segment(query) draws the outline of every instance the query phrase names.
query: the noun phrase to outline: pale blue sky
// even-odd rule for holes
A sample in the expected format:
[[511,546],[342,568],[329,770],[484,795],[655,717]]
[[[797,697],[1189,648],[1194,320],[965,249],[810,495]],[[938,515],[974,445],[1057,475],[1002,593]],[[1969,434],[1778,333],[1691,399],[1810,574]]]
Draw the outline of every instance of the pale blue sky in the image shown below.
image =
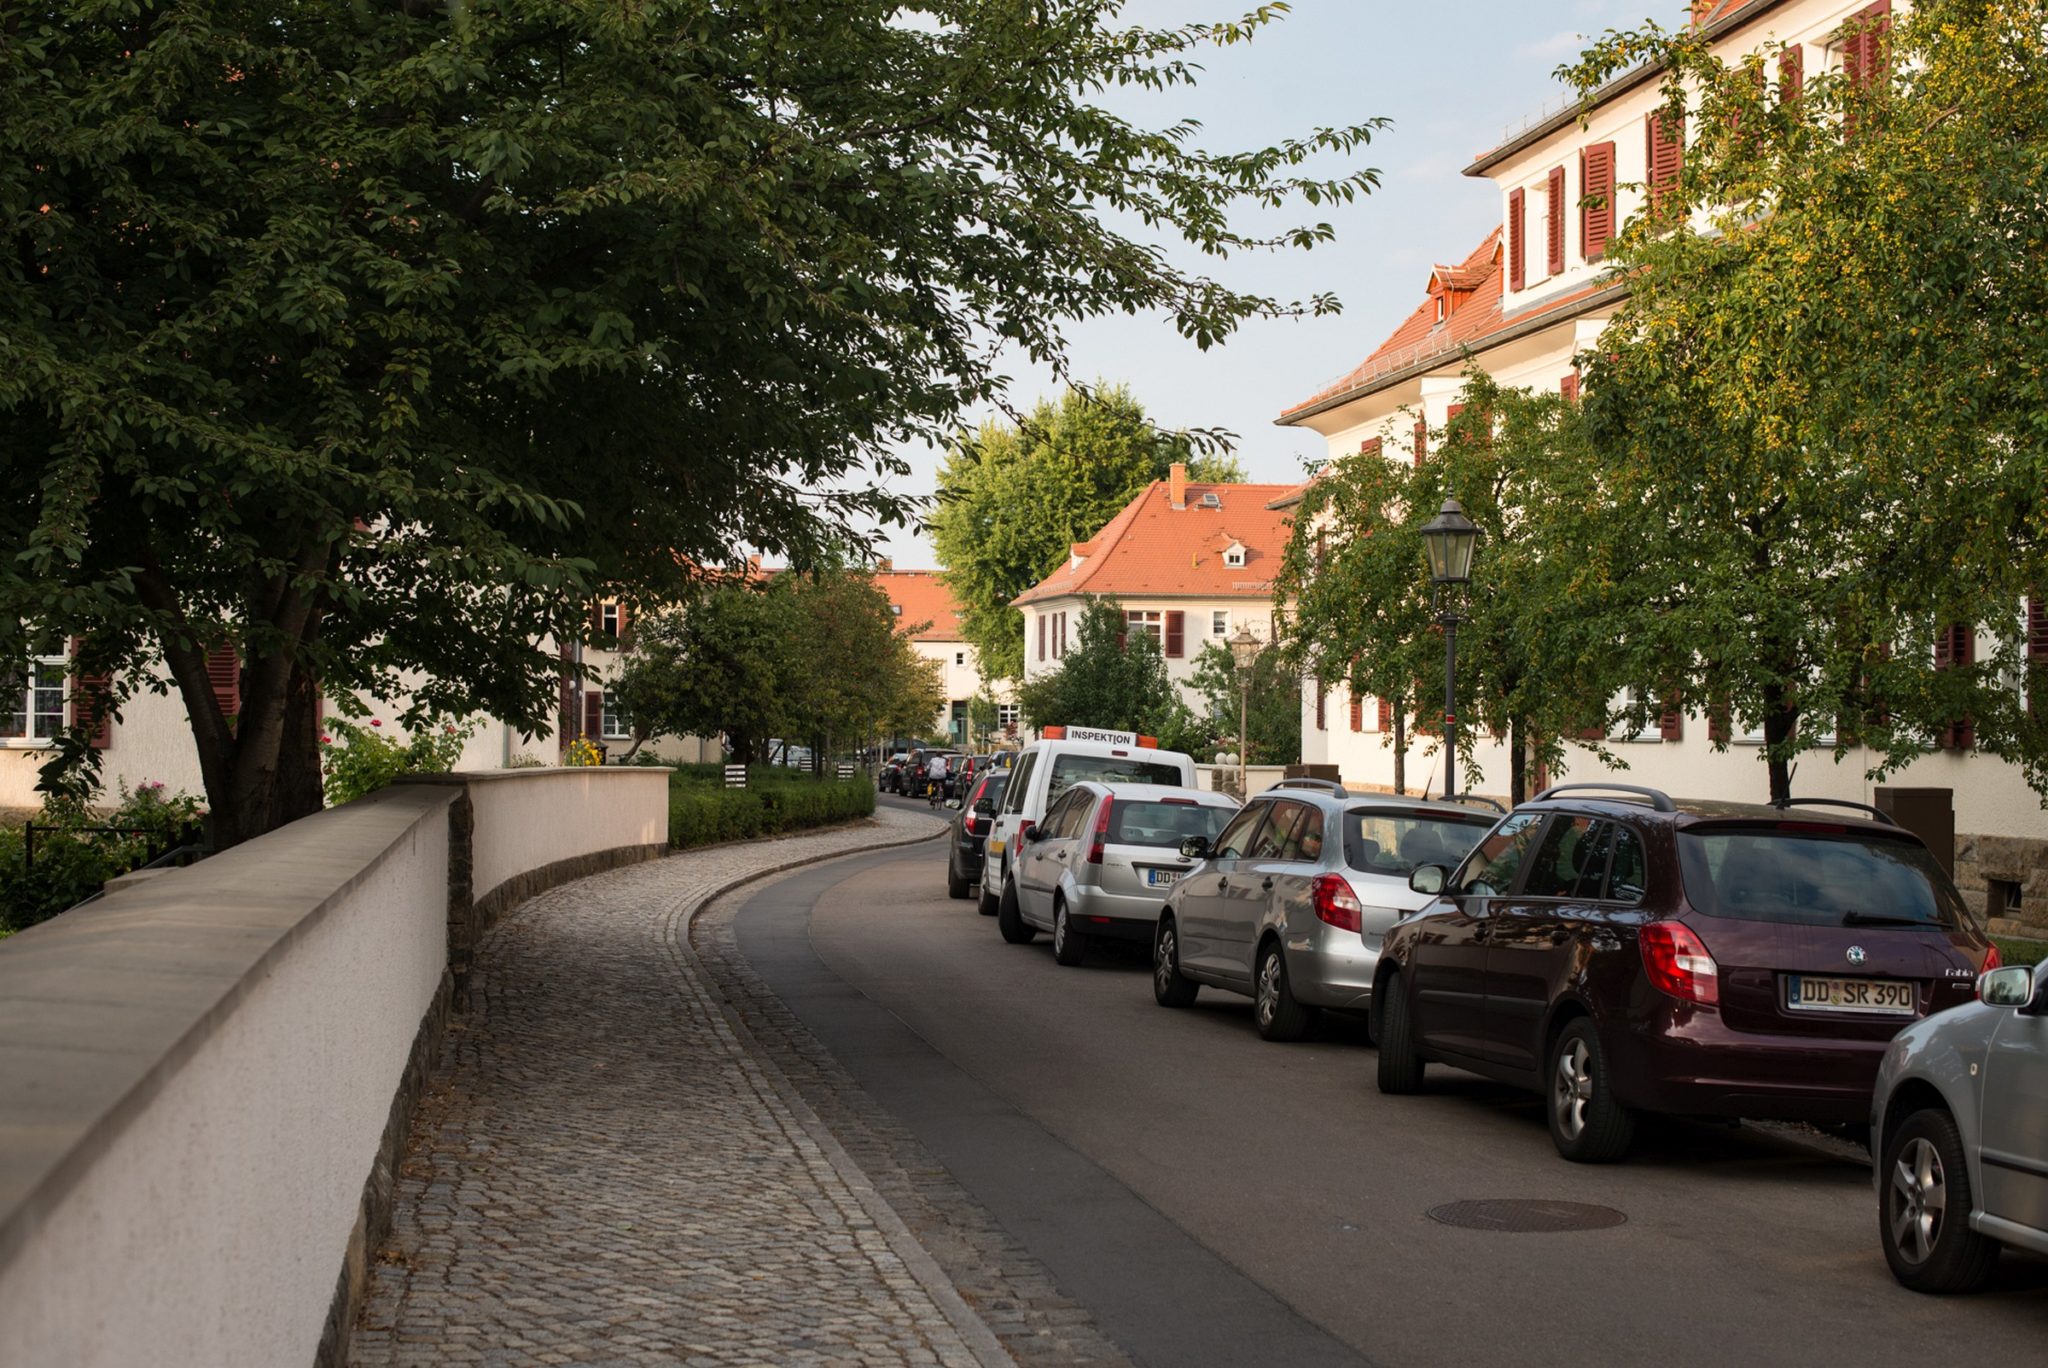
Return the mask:
[[[1461,259],[1497,221],[1499,199],[1492,181],[1461,176],[1461,168],[1561,93],[1550,72],[1585,46],[1578,37],[1655,18],[1668,25],[1683,21],[1684,0],[1464,0],[1294,0],[1294,12],[1251,44],[1208,53],[1202,85],[1119,110],[1158,126],[1186,116],[1203,120],[1206,146],[1234,151],[1381,114],[1394,120],[1355,161],[1381,170],[1381,188],[1350,206],[1296,209],[1271,221],[1332,222],[1337,240],[1312,250],[1207,264],[1201,268],[1235,286],[1293,300],[1330,288],[1345,306],[1337,317],[1249,324],[1222,347],[1202,353],[1158,319],[1104,318],[1071,330],[1075,373],[1129,382],[1155,419],[1168,427],[1220,427],[1237,433],[1239,458],[1254,481],[1301,479],[1303,458],[1322,454],[1314,433],[1272,426],[1277,413],[1358,364],[1420,301],[1431,265]],[[1126,12],[1133,21],[1160,24],[1236,16],[1254,0],[1133,0]],[[927,539],[900,530],[881,545],[902,569],[935,564]],[[1027,407],[1051,382],[1021,364],[1012,368],[1014,401]],[[919,451],[904,492],[929,494],[938,455]]]

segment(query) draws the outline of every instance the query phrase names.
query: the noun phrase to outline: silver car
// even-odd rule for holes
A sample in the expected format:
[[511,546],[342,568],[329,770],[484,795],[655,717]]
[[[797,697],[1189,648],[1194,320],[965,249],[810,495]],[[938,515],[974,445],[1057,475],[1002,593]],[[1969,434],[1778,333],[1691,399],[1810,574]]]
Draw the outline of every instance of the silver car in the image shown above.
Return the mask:
[[1025,944],[1041,929],[1052,932],[1055,960],[1069,966],[1082,963],[1090,938],[1104,937],[1145,942],[1151,938],[1161,898],[1197,861],[1181,851],[1187,840],[1212,840],[1238,810],[1234,799],[1214,792],[1154,784],[1083,782],[1072,785],[1049,807],[1043,820],[1024,829],[998,907],[999,927],[1006,941]]
[[1892,1272],[1901,1284],[1922,1292],[1960,1292],[1980,1287],[1990,1277],[2003,1244],[2048,1255],[2048,961],[2035,968],[1998,968],[1978,978],[1978,1001],[1924,1018],[1899,1033],[1882,1061],[1874,1093],[1872,1131],[1881,1243]]
[[1384,795],[1354,795],[1330,780],[1296,779],[1255,796],[1213,843],[1184,848],[1204,861],[1176,885],[1159,914],[1154,937],[1154,991],[1161,1006],[1186,1007],[1205,984],[1252,996],[1257,1030],[1268,1040],[1297,1040],[1313,1025],[1318,1009],[1367,1010],[1383,936],[1399,920],[1432,900],[1408,888],[1409,873],[1422,864],[1454,866],[1492,828],[1498,811]]

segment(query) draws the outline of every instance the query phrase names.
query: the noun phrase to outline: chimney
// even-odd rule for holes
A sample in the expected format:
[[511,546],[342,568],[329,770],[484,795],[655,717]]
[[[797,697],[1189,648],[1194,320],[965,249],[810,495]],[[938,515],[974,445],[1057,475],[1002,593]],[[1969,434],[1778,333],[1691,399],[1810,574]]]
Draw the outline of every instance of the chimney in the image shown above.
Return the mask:
[[893,572],[893,558],[889,557],[883,557],[879,560],[878,571],[882,574],[888,574]]
[[1174,462],[1170,467],[1170,503],[1172,508],[1177,510],[1185,508],[1185,500],[1187,480],[1187,466],[1181,462]]

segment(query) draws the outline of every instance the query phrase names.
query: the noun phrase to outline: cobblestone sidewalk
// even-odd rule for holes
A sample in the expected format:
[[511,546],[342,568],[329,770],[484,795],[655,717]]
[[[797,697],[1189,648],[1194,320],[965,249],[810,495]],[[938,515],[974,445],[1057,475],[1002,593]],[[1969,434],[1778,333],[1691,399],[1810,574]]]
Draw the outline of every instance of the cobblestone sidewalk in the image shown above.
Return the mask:
[[533,900],[479,949],[470,1013],[455,1020],[400,1169],[393,1234],[383,1249],[350,1349],[356,1365],[616,1363],[928,1364],[962,1368],[1003,1358],[990,1332],[963,1304],[829,1134],[744,1045],[681,938],[703,899],[740,878],[826,855],[874,848],[936,832],[936,819],[884,808],[870,826],[689,853],[569,884]]

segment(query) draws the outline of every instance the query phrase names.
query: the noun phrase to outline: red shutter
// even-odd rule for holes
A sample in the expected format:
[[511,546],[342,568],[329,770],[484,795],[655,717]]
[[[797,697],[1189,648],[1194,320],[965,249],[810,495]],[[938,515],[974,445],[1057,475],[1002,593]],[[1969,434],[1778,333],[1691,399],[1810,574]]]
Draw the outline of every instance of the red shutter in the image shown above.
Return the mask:
[[1730,705],[1724,700],[1709,706],[1708,714],[1709,740],[1715,743],[1726,743],[1731,738]]
[[[105,704],[111,684],[110,676],[102,673],[91,674],[75,673],[70,682],[71,726],[90,728],[89,745],[95,749],[106,749],[111,742],[111,719]],[[75,666],[83,643],[81,638],[72,638],[69,645],[69,655]]]
[[1047,618],[1041,613],[1037,619],[1037,657],[1041,662],[1046,658]]
[[1546,264],[1548,272],[1553,275],[1562,273],[1565,268],[1565,205],[1566,173],[1563,165],[1549,171],[1547,182]]
[[1844,51],[1844,72],[1852,86],[1860,89],[1887,74],[1889,67],[1889,47],[1888,43],[1890,0],[1878,0],[1854,16],[1852,23],[1862,25],[1861,30],[1848,38]]
[[1580,152],[1581,218],[1581,255],[1589,262],[1600,259],[1614,231],[1614,143],[1610,141],[1586,146]]
[[1524,290],[1526,281],[1525,260],[1525,191],[1519,188],[1510,191],[1508,199],[1507,234],[1507,247],[1509,290],[1516,291]]
[[1355,692],[1351,694],[1349,706],[1349,727],[1352,732],[1363,732],[1363,698]]
[[1418,419],[1413,428],[1413,462],[1418,468],[1427,457],[1428,426],[1425,420]]
[[1373,437],[1362,442],[1359,449],[1359,454],[1377,456],[1381,454],[1382,444],[1382,439],[1378,437]]
[[1183,657],[1185,650],[1184,644],[1185,618],[1184,611],[1166,611],[1164,619],[1165,657],[1177,659]]
[[1575,371],[1560,378],[1559,387],[1560,393],[1568,403],[1575,404],[1579,401],[1580,387],[1580,378]]
[[1377,705],[1376,729],[1384,733],[1393,729],[1393,713],[1391,701],[1385,698],[1378,698]]
[[558,714],[559,724],[558,744],[564,749],[575,739],[576,719],[574,715],[575,697],[575,680],[573,666],[573,644],[564,640],[559,649],[560,658]]
[[[1974,627],[1969,624],[1957,624],[1938,630],[1935,646],[1935,665],[1937,669],[1971,665],[1974,661]],[[1943,729],[1937,740],[1944,749],[1968,750],[1974,743],[1974,729],[1971,720],[1966,717]]]
[[1649,191],[1653,209],[1660,206],[1680,181],[1683,163],[1684,117],[1668,123],[1661,112],[1653,112],[1646,119],[1646,147]]
[[1794,42],[1781,50],[1778,61],[1779,87],[1779,102],[1781,106],[1795,105],[1800,99],[1803,87],[1803,47]]
[[583,735],[593,740],[600,739],[602,731],[603,691],[586,689],[583,700]]
[[597,600],[592,600],[589,607],[586,637],[592,640],[600,639],[604,634],[602,611],[602,603]]
[[2048,657],[2048,606],[2039,594],[2028,597],[2027,606],[2027,637],[2026,641],[2028,709],[2030,716],[2038,717],[2048,711],[2040,707],[2039,697],[2042,689],[2048,686],[2048,669],[2044,669],[2043,663]]
[[1663,713],[1660,719],[1660,738],[1665,741],[1677,742],[1683,740],[1683,712],[1681,708],[1674,706]]
[[1316,696],[1316,726],[1318,730],[1327,730],[1326,706],[1327,696],[1321,681],[1317,679]]
[[1121,652],[1127,650],[1128,636],[1128,616],[1126,615],[1120,622],[1116,639],[1117,649]]
[[1578,734],[1578,740],[1596,742],[1602,740],[1605,735],[1604,729],[1598,726],[1592,726],[1581,729]]
[[631,631],[628,605],[622,600],[617,604],[616,617],[618,632],[618,644],[621,650],[629,650],[631,646]]
[[233,644],[224,644],[211,649],[206,660],[206,668],[215,702],[232,731],[240,709],[239,681],[242,668]]
[[1447,423],[1454,422],[1467,406],[1461,402],[1447,406]]

